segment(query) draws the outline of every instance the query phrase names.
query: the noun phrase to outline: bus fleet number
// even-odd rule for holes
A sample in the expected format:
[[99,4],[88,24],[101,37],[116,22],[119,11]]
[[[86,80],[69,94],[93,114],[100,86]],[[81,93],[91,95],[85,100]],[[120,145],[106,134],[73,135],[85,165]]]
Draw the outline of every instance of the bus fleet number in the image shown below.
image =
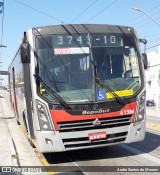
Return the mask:
[[128,110],[121,110],[120,114],[123,115],[127,115],[134,114],[134,109],[130,109]]

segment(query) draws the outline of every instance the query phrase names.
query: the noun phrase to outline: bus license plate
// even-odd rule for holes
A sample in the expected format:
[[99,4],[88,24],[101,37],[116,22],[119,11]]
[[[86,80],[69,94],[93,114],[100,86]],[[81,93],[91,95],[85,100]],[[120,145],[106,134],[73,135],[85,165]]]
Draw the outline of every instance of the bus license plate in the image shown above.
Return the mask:
[[91,140],[97,140],[106,138],[106,132],[100,132],[96,133],[90,133],[88,134],[89,140],[93,141]]

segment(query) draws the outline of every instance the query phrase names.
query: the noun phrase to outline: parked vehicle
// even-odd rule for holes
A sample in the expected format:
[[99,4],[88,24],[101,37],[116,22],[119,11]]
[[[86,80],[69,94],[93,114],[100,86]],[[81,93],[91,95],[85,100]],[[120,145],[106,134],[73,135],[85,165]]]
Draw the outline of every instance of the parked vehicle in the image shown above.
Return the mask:
[[146,106],[154,106],[155,104],[154,100],[148,99],[150,100],[146,100]]

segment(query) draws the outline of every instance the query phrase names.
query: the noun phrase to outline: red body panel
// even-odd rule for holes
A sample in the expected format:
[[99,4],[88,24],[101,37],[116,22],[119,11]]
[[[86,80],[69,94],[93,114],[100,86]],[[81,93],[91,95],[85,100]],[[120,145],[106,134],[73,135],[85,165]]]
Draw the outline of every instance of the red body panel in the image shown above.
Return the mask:
[[132,115],[132,122],[134,122],[134,121],[136,110],[137,103],[135,101],[134,103],[126,104],[120,111],[104,113],[100,114],[84,115],[75,116],[71,115],[68,113],[62,110],[52,110],[50,111],[55,128],[58,132],[59,129],[57,123],[58,122],[76,121],[92,119],[101,118],[111,117],[116,116],[114,117],[119,116]]
[[15,113],[17,112],[17,106],[16,101],[14,97],[15,96],[10,94],[10,98],[11,104]]

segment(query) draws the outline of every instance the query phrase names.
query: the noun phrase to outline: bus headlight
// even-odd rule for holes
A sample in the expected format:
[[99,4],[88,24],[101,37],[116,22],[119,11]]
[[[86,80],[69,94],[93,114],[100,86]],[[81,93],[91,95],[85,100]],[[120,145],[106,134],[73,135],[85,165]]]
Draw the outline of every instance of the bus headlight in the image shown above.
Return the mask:
[[143,120],[144,116],[141,114],[138,115],[138,120]]
[[42,130],[47,130],[45,131],[49,130],[53,129],[51,128],[51,124],[49,120],[49,116],[47,112],[46,106],[42,103],[40,101],[36,100],[36,104],[38,117],[40,128]]
[[145,116],[145,98],[146,100],[145,96],[145,92],[143,92],[139,98],[138,101],[139,106],[138,104],[137,109],[138,107],[135,120],[136,122],[139,121],[143,120]]

